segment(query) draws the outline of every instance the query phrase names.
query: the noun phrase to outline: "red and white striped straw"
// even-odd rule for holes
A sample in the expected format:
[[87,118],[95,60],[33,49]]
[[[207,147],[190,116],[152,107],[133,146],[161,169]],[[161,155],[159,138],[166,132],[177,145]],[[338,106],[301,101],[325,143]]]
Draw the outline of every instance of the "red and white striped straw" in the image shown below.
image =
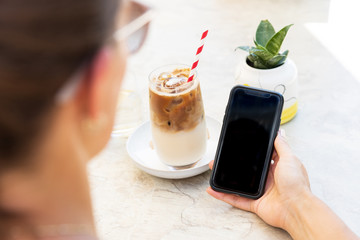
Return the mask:
[[207,30],[205,31],[204,31],[201,38],[200,45],[198,48],[196,53],[195,60],[191,68],[191,69],[188,80],[187,82],[191,82],[193,80],[194,76],[194,69],[197,67],[199,60],[200,53],[202,52],[206,36],[207,36],[208,32],[208,30]]

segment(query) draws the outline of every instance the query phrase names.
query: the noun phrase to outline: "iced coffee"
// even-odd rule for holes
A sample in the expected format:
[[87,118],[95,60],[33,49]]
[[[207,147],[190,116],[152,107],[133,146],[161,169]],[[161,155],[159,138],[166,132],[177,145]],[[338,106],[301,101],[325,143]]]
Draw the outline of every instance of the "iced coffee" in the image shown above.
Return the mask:
[[149,96],[151,125],[153,142],[158,155],[161,161],[168,165],[176,167],[189,166],[200,160],[206,151],[206,146],[207,134],[204,111],[199,82],[196,75],[191,82],[187,82],[189,76],[190,70],[187,66],[177,65],[170,65],[155,70],[150,76]]

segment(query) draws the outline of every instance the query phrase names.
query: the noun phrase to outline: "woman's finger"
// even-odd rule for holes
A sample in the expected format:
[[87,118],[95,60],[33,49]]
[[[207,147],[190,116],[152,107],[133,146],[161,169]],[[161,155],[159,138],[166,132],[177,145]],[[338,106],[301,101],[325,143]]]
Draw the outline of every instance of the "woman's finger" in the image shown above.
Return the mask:
[[275,140],[275,144],[274,145],[278,156],[280,157],[291,156],[292,154],[292,153],[291,149],[286,140],[284,136],[283,136],[279,133],[276,138]]
[[275,149],[274,150],[272,156],[272,158],[271,159],[275,161],[276,160],[278,160],[278,155]]
[[212,196],[215,198],[219,200],[221,200],[233,206],[246,211],[253,211],[252,208],[252,204],[255,200],[250,199],[242,197],[236,195],[223,193],[214,191],[210,186],[206,191]]
[[267,190],[273,187],[272,186],[274,185],[274,173],[277,161],[275,164],[270,165],[270,169],[268,175],[265,187],[265,192],[269,191]]
[[212,170],[214,162],[214,160],[213,160],[209,162],[209,168]]

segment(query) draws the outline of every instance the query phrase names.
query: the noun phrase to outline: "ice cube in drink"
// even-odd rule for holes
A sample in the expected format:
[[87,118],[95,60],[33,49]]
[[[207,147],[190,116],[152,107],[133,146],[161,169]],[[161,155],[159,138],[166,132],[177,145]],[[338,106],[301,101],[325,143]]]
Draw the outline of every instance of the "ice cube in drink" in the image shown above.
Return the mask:
[[169,65],[158,69],[150,74],[149,98],[150,106],[150,114],[153,142],[157,153],[161,161],[168,165],[176,167],[190,166],[200,160],[204,154],[206,150],[207,133],[205,120],[203,103],[201,94],[200,85],[196,75],[193,81],[187,82],[190,71],[189,67],[181,65]]

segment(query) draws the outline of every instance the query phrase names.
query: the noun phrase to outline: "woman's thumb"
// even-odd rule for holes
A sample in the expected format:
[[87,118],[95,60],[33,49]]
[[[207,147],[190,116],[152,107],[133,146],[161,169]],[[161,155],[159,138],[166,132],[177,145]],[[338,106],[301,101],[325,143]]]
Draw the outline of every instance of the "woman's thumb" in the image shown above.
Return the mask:
[[279,157],[283,157],[288,155],[292,155],[292,151],[290,147],[287,142],[285,132],[283,129],[280,129],[277,136],[275,140],[275,147],[276,151],[279,156]]

